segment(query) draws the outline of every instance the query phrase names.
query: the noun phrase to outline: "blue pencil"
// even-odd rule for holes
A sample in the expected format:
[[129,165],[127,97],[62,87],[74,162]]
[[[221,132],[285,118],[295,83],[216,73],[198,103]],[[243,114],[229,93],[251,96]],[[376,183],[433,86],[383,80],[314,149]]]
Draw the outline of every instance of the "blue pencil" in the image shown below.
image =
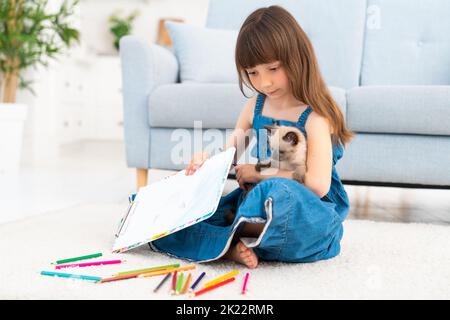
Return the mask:
[[193,284],[189,290],[189,291],[193,291],[198,284],[205,275],[207,273],[203,272],[202,273]]
[[69,278],[73,278],[85,280],[99,281],[103,278],[99,277],[96,277],[83,275],[73,274],[64,273],[48,271],[43,271],[42,270],[41,275],[53,276]]

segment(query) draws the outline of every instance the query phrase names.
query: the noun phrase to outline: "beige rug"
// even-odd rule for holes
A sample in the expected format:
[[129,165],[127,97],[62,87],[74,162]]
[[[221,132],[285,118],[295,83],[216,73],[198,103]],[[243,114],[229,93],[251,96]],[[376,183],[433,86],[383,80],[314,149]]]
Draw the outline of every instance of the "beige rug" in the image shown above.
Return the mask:
[[[247,295],[240,294],[243,278],[248,269],[234,263],[223,261],[206,264],[197,264],[197,269],[193,271],[194,278],[204,271],[208,274],[205,279],[212,279],[235,269],[240,270],[235,282],[194,299],[450,299],[450,226],[418,224],[385,223],[355,220],[346,220],[341,255],[330,260],[307,264],[261,263],[257,269],[250,271]],[[126,259],[125,264],[73,269],[69,272],[105,277],[117,272],[173,263],[189,264],[183,261],[152,252],[145,246],[126,253],[115,255],[110,253],[117,224],[127,205],[97,203],[97,204],[79,206],[30,218],[26,220],[0,225],[0,251],[2,255],[0,266],[0,299],[191,299],[187,295],[169,296],[169,281],[156,293],[152,292],[162,277],[127,280],[102,284],[81,280],[50,277],[39,275],[41,270],[54,270],[50,263],[58,259],[98,252],[104,253],[103,259],[116,258]]]

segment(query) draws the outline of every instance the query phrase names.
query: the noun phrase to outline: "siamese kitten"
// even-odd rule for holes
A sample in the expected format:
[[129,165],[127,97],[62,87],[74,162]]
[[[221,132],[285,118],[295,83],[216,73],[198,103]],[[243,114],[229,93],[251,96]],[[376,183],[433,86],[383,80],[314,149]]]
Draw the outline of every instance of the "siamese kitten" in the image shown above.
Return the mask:
[[255,170],[260,171],[264,168],[275,168],[285,170],[294,171],[293,176],[294,180],[303,183],[306,170],[306,152],[307,148],[306,139],[303,133],[298,128],[290,126],[264,126],[268,131],[269,136],[268,139],[271,152],[271,157],[264,163],[258,162]]
[[[264,126],[268,131],[268,139],[271,152],[271,157],[264,162],[265,163],[258,161],[255,167],[256,171],[271,170],[267,168],[273,168],[285,170],[294,171],[293,176],[294,180],[303,183],[306,170],[306,149],[307,151],[306,139],[304,135],[298,128],[290,126]],[[233,222],[236,212],[236,208],[230,208],[225,211],[225,218],[227,223],[230,224]],[[243,191],[245,197],[252,187],[249,183],[248,189]]]

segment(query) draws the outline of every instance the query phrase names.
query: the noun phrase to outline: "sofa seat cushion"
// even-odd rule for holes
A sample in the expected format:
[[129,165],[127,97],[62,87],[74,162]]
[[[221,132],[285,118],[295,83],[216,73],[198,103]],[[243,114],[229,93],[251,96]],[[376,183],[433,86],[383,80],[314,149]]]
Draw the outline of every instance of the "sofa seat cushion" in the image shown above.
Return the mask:
[[169,127],[190,128],[194,128],[194,121],[202,121],[201,128],[233,128],[242,108],[248,99],[243,96],[237,84],[203,84],[179,83],[161,86],[156,89],[151,94],[149,101],[149,123],[151,127]]
[[368,86],[353,88],[347,92],[347,123],[350,129],[356,132],[379,133],[414,134],[435,135],[450,135],[450,86]]
[[[157,88],[151,93],[149,100],[149,123],[151,127],[190,128],[194,128],[194,121],[201,121],[201,128],[206,129],[210,128],[225,129],[234,128],[239,115],[248,99],[243,96],[237,84],[196,84],[178,83],[174,84],[164,85]],[[345,116],[345,90],[334,87],[330,87],[330,92],[338,104]],[[248,97],[252,96],[252,91],[245,91]]]

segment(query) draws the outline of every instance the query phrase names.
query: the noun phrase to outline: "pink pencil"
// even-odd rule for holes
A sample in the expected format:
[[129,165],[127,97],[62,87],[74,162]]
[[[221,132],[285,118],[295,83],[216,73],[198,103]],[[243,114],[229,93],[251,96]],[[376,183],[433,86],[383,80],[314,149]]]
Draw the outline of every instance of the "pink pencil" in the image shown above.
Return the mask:
[[249,276],[249,273],[247,272],[244,279],[244,282],[241,293],[244,294],[245,294],[248,280]]
[[82,263],[74,264],[70,264],[58,265],[54,268],[59,269],[73,267],[83,267],[94,266],[103,265],[118,264],[124,261],[122,260],[110,260],[106,261],[99,261]]

